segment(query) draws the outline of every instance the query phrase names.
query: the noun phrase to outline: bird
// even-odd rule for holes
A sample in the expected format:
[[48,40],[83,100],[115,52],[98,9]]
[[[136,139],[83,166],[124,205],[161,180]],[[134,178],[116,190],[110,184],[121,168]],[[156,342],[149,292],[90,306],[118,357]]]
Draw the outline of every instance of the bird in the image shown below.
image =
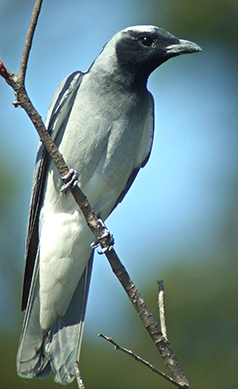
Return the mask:
[[[145,167],[150,155],[153,141],[154,127],[154,98],[147,88],[147,80],[151,73],[170,58],[183,54],[199,52],[201,48],[196,44],[187,40],[179,39],[160,27],[148,25],[140,25],[126,28],[115,35],[104,47],[86,72],[75,71],[63,80],[56,90],[49,107],[45,122],[46,127],[62,154],[68,166],[77,172],[77,180],[94,211],[104,221],[124,198],[141,168]],[[22,299],[22,310],[25,310],[24,322],[17,355],[17,373],[24,378],[44,378],[51,372],[55,381],[65,385],[73,381],[75,377],[74,363],[79,359],[94,252],[92,245],[94,237],[87,224],[70,191],[62,189],[62,180],[53,162],[46,151],[44,145],[40,143],[36,160],[27,230],[24,277]]]

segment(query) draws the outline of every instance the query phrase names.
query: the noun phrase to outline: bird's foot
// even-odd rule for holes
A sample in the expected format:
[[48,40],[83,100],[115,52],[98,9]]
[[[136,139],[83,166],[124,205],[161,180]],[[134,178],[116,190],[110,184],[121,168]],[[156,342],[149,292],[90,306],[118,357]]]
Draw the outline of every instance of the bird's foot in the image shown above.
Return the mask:
[[101,236],[98,239],[97,237],[97,241],[92,243],[90,246],[91,246],[91,248],[95,249],[100,246],[101,246],[101,242],[102,243],[106,246],[101,249],[102,250],[97,250],[98,254],[100,254],[101,255],[106,253],[112,249],[114,244],[114,240],[113,236],[106,227],[102,219],[98,219],[101,224],[103,228],[103,232]]
[[69,169],[69,171],[65,176],[61,176],[61,179],[65,182],[66,180],[66,183],[63,184],[60,190],[60,192],[65,193],[71,186],[71,188],[75,187],[78,183],[78,176],[77,171],[73,169]]

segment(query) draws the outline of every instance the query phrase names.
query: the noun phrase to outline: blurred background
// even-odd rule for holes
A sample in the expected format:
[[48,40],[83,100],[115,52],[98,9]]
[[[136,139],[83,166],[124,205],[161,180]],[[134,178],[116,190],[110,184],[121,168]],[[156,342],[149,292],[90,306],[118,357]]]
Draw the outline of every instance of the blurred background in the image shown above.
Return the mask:
[[[238,309],[237,305],[238,287],[237,279],[238,273],[238,120],[237,105],[238,89],[237,66],[238,32],[238,2],[234,0],[201,0],[197,2],[186,0],[118,0],[59,1],[45,0],[35,35],[27,73],[26,86],[33,103],[41,115],[45,117],[50,100],[59,82],[73,70],[86,70],[108,40],[118,31],[131,25],[154,24],[166,29],[178,37],[196,41],[203,49],[202,53],[175,58],[162,66],[150,78],[148,88],[154,94],[156,108],[155,137],[151,158],[139,175],[123,203],[117,208],[106,223],[116,240],[115,249],[157,319],[157,279],[164,279],[169,339],[178,358],[194,388],[223,389],[238,389]],[[11,104],[14,99],[13,92],[4,80],[0,80],[0,323],[0,380],[2,388],[59,388],[50,377],[43,381],[21,379],[16,374],[15,359],[23,318],[20,308],[22,275],[24,263],[24,244],[33,169],[38,140],[37,134],[23,110],[14,108]],[[94,388],[162,388],[166,389],[172,386],[98,337],[97,332],[103,332],[166,372],[160,357],[104,257],[96,255],[87,312],[84,338],[80,366],[87,389]],[[9,69],[17,73],[34,1],[0,0],[0,58]],[[78,387],[74,381],[69,387]]]

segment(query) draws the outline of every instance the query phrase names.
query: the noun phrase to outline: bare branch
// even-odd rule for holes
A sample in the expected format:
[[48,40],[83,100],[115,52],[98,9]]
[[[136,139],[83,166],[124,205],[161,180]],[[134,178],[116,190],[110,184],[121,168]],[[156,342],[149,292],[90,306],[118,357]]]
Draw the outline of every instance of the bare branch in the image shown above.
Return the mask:
[[140,362],[157,374],[164,378],[164,379],[168,381],[172,384],[179,388],[188,388],[188,386],[186,385],[180,385],[174,380],[170,377],[161,371],[156,368],[151,364],[147,361],[137,355],[130,350],[121,346],[112,339],[112,338],[105,335],[101,333],[99,333],[98,336],[101,337],[109,342],[114,345],[116,350],[119,350],[129,355],[139,362]]
[[75,361],[74,365],[75,369],[76,378],[77,384],[79,389],[86,389],[86,388],[83,382],[79,367],[79,365],[78,361]]
[[30,23],[26,38],[21,61],[19,73],[18,78],[19,84],[20,82],[23,86],[24,85],[27,66],[29,56],[32,44],[33,37],[37,23],[43,0],[37,0],[34,6]]
[[[55,164],[61,177],[67,175],[69,169],[58,149],[52,140],[40,116],[32,104],[28,96],[24,86],[24,81],[26,69],[33,37],[41,6],[43,0],[37,0],[32,15],[32,20],[27,35],[27,40],[22,57],[21,68],[18,77],[10,71],[0,61],[0,74],[13,89],[16,95],[15,106],[21,106],[26,112],[36,129],[45,147]],[[153,340],[161,355],[173,378],[181,385],[187,385],[188,389],[193,389],[180,366],[172,349],[169,343],[161,333],[158,326],[136,287],[131,280],[126,270],[120,261],[114,249],[111,248],[105,252],[113,271],[121,283],[132,303],[134,307],[137,311],[145,327]],[[70,190],[85,218],[89,227],[101,245],[102,249],[108,247],[108,238],[105,234],[106,227],[101,219],[97,218],[92,209],[85,196],[77,185],[70,189]],[[68,179],[63,179],[64,184],[68,182]]]
[[162,334],[158,326],[151,313],[147,307],[138,290],[130,278],[126,270],[120,261],[117,255],[113,249],[112,251],[105,253],[108,259],[113,271],[119,280],[142,321],[144,326],[147,330],[171,374],[174,380],[181,386],[186,385],[190,389],[192,389],[192,387],[178,362],[176,357],[169,342]]
[[160,323],[161,331],[165,339],[168,339],[167,332],[167,327],[165,311],[165,297],[164,288],[164,284],[163,280],[157,281],[158,283],[159,290],[158,295],[158,307],[159,311]]

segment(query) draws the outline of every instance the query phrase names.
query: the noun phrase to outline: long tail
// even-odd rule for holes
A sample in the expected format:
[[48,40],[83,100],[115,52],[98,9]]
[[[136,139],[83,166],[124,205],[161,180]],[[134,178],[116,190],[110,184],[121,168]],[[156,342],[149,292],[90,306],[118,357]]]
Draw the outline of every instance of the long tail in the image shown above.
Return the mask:
[[75,378],[74,363],[78,359],[82,340],[85,313],[93,260],[93,251],[88,263],[75,291],[66,314],[62,317],[58,317],[52,328],[46,333],[41,329],[39,321],[40,304],[39,299],[39,274],[38,257],[36,261],[23,326],[17,357],[17,370],[19,375],[25,378],[31,378],[36,377],[41,378],[45,378],[51,371],[55,381],[65,385],[69,383]]

